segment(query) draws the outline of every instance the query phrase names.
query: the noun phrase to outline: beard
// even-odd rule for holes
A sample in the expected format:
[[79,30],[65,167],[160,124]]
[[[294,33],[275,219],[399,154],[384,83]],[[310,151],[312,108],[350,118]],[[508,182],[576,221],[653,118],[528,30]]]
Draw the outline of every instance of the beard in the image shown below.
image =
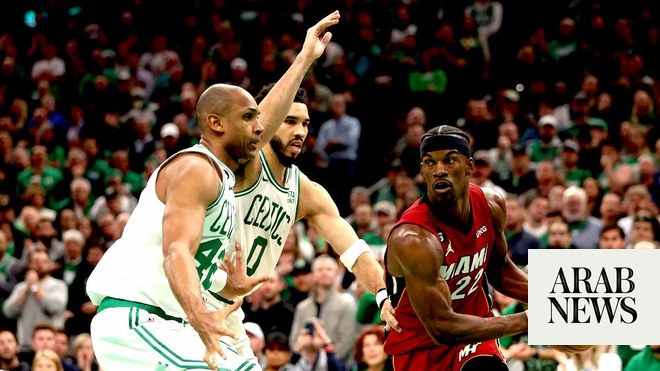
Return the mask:
[[273,150],[281,164],[286,167],[289,168],[292,166],[295,160],[295,156],[289,156],[285,155],[284,150],[285,147],[280,138],[275,136],[270,140],[270,144]]
[[579,222],[584,221],[588,218],[585,212],[573,212],[565,211],[562,213],[565,220],[569,223]]

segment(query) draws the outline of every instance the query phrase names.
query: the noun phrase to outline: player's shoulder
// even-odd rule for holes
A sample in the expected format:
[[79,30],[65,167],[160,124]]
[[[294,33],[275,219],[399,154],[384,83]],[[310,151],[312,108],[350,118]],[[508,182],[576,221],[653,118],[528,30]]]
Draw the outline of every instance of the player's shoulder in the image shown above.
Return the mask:
[[395,226],[390,233],[388,240],[388,247],[396,248],[400,246],[404,247],[412,245],[424,245],[428,244],[429,239],[433,239],[437,237],[429,230],[419,225],[405,222]]
[[487,187],[481,188],[481,189],[488,204],[491,210],[495,207],[501,209],[505,209],[505,197],[499,192],[494,189]]

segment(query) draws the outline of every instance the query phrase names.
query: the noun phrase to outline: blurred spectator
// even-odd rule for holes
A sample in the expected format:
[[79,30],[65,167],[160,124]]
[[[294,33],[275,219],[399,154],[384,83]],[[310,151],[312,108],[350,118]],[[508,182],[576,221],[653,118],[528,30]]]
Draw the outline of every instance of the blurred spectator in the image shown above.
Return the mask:
[[582,187],[587,195],[587,212],[595,218],[597,214],[604,195],[598,184],[597,180],[592,177],[587,177],[583,182]]
[[30,371],[30,366],[25,362],[19,360],[18,356],[20,348],[16,337],[14,333],[8,330],[2,330],[0,333],[0,369],[12,371]]
[[560,155],[560,163],[559,170],[564,174],[564,178],[567,185],[572,185],[582,187],[586,179],[591,177],[592,175],[590,171],[579,167],[580,147],[578,143],[571,140],[567,140],[562,144]]
[[470,181],[476,184],[482,188],[489,188],[504,197],[506,195],[506,191],[501,187],[497,185],[490,179],[493,172],[493,160],[487,151],[483,150],[474,151],[473,157],[474,161],[474,167],[472,172],[470,175]]
[[168,157],[181,150],[189,145],[189,143],[182,143],[181,139],[180,130],[176,124],[172,123],[168,123],[163,125],[160,131],[160,143],[165,151]]
[[535,197],[540,196],[548,197],[552,187],[560,182],[559,174],[557,173],[556,168],[552,161],[541,161],[538,165],[535,171],[535,178],[536,182],[535,186],[522,194],[523,200],[527,203]]
[[585,191],[581,188],[574,186],[567,188],[563,195],[562,204],[562,214],[568,224],[572,237],[572,243],[576,248],[585,249],[597,248],[600,231],[602,227],[602,221],[589,215],[587,208],[587,196]]
[[600,345],[592,347],[585,351],[568,355],[568,358],[566,362],[562,363],[557,367],[557,371],[569,371],[591,369],[602,371],[618,371],[622,369],[622,363],[621,359],[616,352],[614,346]]
[[287,335],[280,332],[273,332],[267,336],[265,350],[266,362],[262,369],[265,371],[293,371],[297,369],[291,363],[291,351],[289,345],[289,340]]
[[632,183],[633,177],[633,171],[630,165],[623,162],[620,156],[620,151],[616,144],[610,141],[607,141],[602,144],[600,163],[603,169],[598,178],[601,188],[606,191],[611,191],[619,194],[623,194],[624,189]]
[[356,207],[354,215],[355,219],[354,224],[354,228],[358,236],[361,238],[367,234],[377,234],[377,226],[376,221],[374,217],[374,212],[372,206],[369,204],[362,204]]
[[8,298],[13,289],[16,282],[12,282],[10,274],[12,267],[18,260],[13,256],[11,251],[8,251],[10,241],[9,240],[7,235],[4,231],[0,230],[0,302],[4,302],[4,300]]
[[572,238],[570,233],[568,224],[562,220],[557,221],[549,222],[548,231],[548,243],[547,248],[552,249],[572,249],[576,248],[572,243]]
[[[333,340],[335,347],[334,351],[338,359],[345,363],[350,361],[355,337],[357,333],[357,322],[344,320],[356,317],[356,303],[354,298],[348,294],[339,292],[336,287],[336,281],[338,277],[339,269],[337,261],[328,255],[321,255],[315,259],[312,265],[312,272],[314,279],[314,287],[309,297],[296,306],[291,334],[300,334],[305,324],[313,318],[319,318],[329,338]],[[295,347],[296,338],[292,338],[289,344]]]
[[624,196],[622,205],[627,216],[620,218],[617,224],[623,229],[627,236],[631,234],[633,220],[642,207],[651,203],[651,196],[648,190],[644,186],[638,185],[634,185],[627,189]]
[[75,337],[72,344],[76,362],[76,366],[79,371],[98,371],[100,368],[96,360],[93,350],[91,336],[87,333],[82,333]]
[[634,217],[630,236],[630,244],[627,248],[647,248],[644,243],[645,242],[650,243],[650,248],[658,248],[660,239],[660,223],[656,216],[644,210],[642,210]]
[[317,319],[312,318],[296,337],[295,344],[293,349],[296,356],[300,358],[296,364],[296,368],[302,370],[337,371],[343,371],[345,368],[341,361],[336,358],[334,351],[334,346],[331,338],[329,338],[324,328]]
[[67,287],[65,282],[50,276],[51,266],[50,258],[45,250],[35,250],[30,255],[30,259],[24,281],[17,284],[9,298],[3,303],[3,311],[8,318],[17,318],[18,326],[17,336],[22,349],[27,350],[30,346],[30,334],[37,323],[47,323],[53,326],[64,327],[64,313],[68,297]]
[[18,174],[19,194],[22,194],[32,182],[36,183],[41,185],[45,191],[49,193],[55,189],[58,184],[63,178],[61,171],[48,165],[48,153],[46,147],[39,145],[32,147],[30,159],[30,166]]
[[546,160],[552,161],[557,158],[561,147],[561,141],[557,134],[558,121],[553,115],[544,115],[538,120],[539,132],[540,138],[531,140],[528,145],[531,161],[537,163]]
[[52,370],[59,371],[64,371],[61,360],[55,352],[51,350],[46,349],[36,352],[32,365],[32,370],[37,371],[48,371]]
[[63,200],[59,205],[58,209],[70,209],[74,211],[76,217],[79,218],[89,216],[93,203],[93,196],[91,192],[92,191],[90,182],[86,178],[79,177],[72,180],[70,184],[70,197]]
[[69,286],[69,294],[67,304],[67,308],[65,328],[70,335],[74,335],[89,332],[91,321],[96,312],[97,307],[93,304],[87,295],[85,288],[86,281],[94,268],[101,259],[106,249],[98,245],[93,244],[85,249],[84,258],[77,268],[75,278]]
[[85,239],[82,233],[76,229],[71,229],[63,232],[62,237],[62,241],[64,244],[64,255],[54,263],[60,268],[51,273],[53,277],[62,280],[70,287],[76,276],[78,268],[83,259],[82,253],[85,243]]
[[54,350],[58,355],[63,362],[67,362],[71,364],[75,364],[75,360],[71,357],[70,352],[70,339],[68,334],[65,329],[56,329],[55,346]]
[[262,330],[259,325],[253,322],[246,322],[242,325],[244,325],[245,330],[250,342],[250,348],[257,359],[262,369],[265,368],[266,363],[265,350],[265,336]]
[[394,188],[397,178],[407,175],[400,159],[396,158],[388,162],[385,177],[384,177],[375,183],[370,188],[373,203],[383,200],[387,200],[392,202],[396,202],[397,196]]
[[365,328],[359,333],[355,343],[355,364],[351,371],[379,371],[392,370],[393,368],[391,361],[383,349],[384,337],[382,326],[374,325]]
[[[346,114],[346,98],[340,94],[334,94],[331,101],[332,118],[321,125],[314,150],[318,154],[326,161],[327,170],[326,187],[330,193],[334,195],[341,214],[347,216],[348,206],[347,201],[351,189],[353,188],[357,173],[356,163],[361,129],[361,124],[358,118]],[[336,179],[344,179],[338,183]]]
[[626,366],[624,370],[627,371],[655,371],[660,370],[660,345],[649,345],[641,352],[632,357]]
[[530,168],[530,161],[524,145],[518,144],[513,147],[512,152],[512,167],[511,176],[508,180],[503,182],[503,188],[509,193],[521,195],[533,188],[536,184],[535,173]]
[[475,20],[478,28],[478,33],[480,44],[481,44],[486,61],[491,60],[491,46],[494,35],[498,33],[502,24],[503,16],[503,7],[501,3],[497,1],[485,0],[475,0],[472,5],[465,8],[465,13]]
[[287,334],[291,332],[295,308],[289,303],[281,300],[281,293],[286,289],[286,284],[282,276],[281,277],[276,270],[270,276],[269,280],[265,282],[257,289],[260,299],[258,308],[244,306],[245,317],[245,321],[257,323],[265,334],[277,331]]
[[527,207],[526,217],[522,227],[526,232],[539,239],[547,233],[547,224],[546,217],[548,213],[549,205],[548,199],[539,195],[533,199]]
[[349,205],[351,210],[351,214],[345,217],[344,219],[355,228],[355,211],[357,207],[362,204],[370,204],[370,193],[368,189],[362,186],[357,186],[352,189],[350,194]]
[[57,49],[55,45],[49,44],[44,44],[41,49],[42,59],[38,60],[33,66],[31,72],[32,80],[36,81],[44,79],[50,81],[56,82],[65,74],[66,70],[64,61],[57,56]]
[[154,152],[156,142],[151,132],[154,123],[149,115],[141,114],[133,118],[133,130],[135,134],[135,138],[130,145],[129,154],[130,164],[129,166],[132,171],[138,173],[143,170],[145,160],[147,159],[150,154]]
[[371,246],[377,246],[384,245],[386,241],[381,237],[386,226],[391,223],[396,222],[398,214],[395,205],[389,201],[384,200],[376,203],[373,208],[373,212],[376,216],[376,228],[369,232],[363,234],[362,238]]
[[619,226],[610,224],[603,227],[600,233],[598,248],[601,249],[622,249],[626,248],[626,244],[625,235],[623,231]]
[[513,195],[507,195],[505,200],[506,206],[506,220],[505,235],[509,248],[509,256],[514,263],[523,267],[528,265],[528,249],[537,249],[541,248],[540,240],[527,232],[523,227],[524,217],[524,211],[520,204],[517,196]]
[[421,138],[425,131],[423,124],[413,124],[408,127],[405,135],[399,139],[393,150],[393,155],[400,161],[408,176],[414,179],[419,173],[419,162]]
[[290,277],[292,282],[291,286],[287,289],[289,293],[289,297],[286,301],[291,304],[294,308],[301,302],[306,299],[311,291],[314,284],[314,279],[311,270],[311,265],[305,262],[305,263],[299,265],[295,265],[290,274]]
[[[621,217],[623,216],[622,209],[622,201],[620,196],[614,193],[608,193],[603,196],[602,201],[599,208],[599,214],[604,226],[611,225],[616,225]],[[624,239],[625,237],[625,231],[624,233]]]
[[[510,370],[556,370],[558,363],[557,361],[562,359],[562,354],[546,346],[532,345],[528,345],[528,333],[525,332],[514,336],[500,338],[500,344],[503,349],[503,353],[507,360],[507,365]],[[502,309],[502,315],[507,315],[522,312],[527,309],[526,304],[519,302],[515,302]]]

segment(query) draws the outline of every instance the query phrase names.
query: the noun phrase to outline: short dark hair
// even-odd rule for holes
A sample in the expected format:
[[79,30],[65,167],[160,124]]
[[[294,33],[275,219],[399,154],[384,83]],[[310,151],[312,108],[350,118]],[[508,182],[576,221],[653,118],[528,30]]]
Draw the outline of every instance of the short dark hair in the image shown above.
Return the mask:
[[633,225],[637,222],[643,222],[650,223],[653,231],[654,236],[654,240],[656,240],[656,241],[660,239],[660,223],[656,217],[654,216],[649,216],[642,214],[639,213],[633,217]]
[[288,336],[282,332],[278,331],[271,331],[266,337],[266,342],[265,349],[274,349],[290,351],[289,342]]
[[55,327],[48,323],[37,323],[33,328],[32,335],[33,339],[34,337],[38,331],[44,330],[51,331],[55,336],[57,332],[55,328]]
[[[261,88],[255,97],[255,101],[259,104],[272,89],[276,83],[271,83]],[[307,94],[305,90],[300,87],[297,91],[293,101],[295,103],[300,103],[307,104],[308,100]]]
[[626,238],[625,233],[622,228],[615,224],[611,224],[603,226],[599,235],[600,239],[606,233],[612,230],[616,230],[621,238],[624,239]]

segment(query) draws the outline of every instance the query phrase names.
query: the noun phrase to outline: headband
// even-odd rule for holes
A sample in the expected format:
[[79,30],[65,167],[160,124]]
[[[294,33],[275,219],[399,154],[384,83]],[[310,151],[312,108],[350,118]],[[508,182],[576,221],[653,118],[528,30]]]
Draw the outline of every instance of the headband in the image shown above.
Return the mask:
[[469,143],[465,138],[459,135],[451,134],[443,134],[439,135],[426,135],[422,137],[420,149],[420,158],[426,153],[439,150],[443,150],[454,149],[469,158],[472,156]]

